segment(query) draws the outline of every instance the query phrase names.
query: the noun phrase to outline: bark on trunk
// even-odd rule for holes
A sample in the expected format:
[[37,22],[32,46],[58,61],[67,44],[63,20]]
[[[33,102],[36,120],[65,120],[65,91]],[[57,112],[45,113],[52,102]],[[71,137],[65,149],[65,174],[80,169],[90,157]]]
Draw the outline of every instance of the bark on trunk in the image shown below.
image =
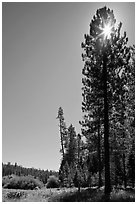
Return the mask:
[[124,184],[124,188],[128,187],[127,186],[127,180],[126,175],[126,171],[125,158],[125,154],[123,152],[123,158],[122,156],[123,164],[123,176]]
[[109,143],[109,126],[108,109],[108,105],[107,88],[107,69],[106,65],[107,61],[106,51],[104,49],[103,60],[103,71],[104,87],[104,147],[105,163],[105,195],[107,199],[108,200],[109,200],[110,192],[111,192],[110,175],[110,160]]
[[[80,141],[81,137],[79,133],[78,136],[78,171],[81,171],[80,170]],[[80,175],[78,173],[78,194],[80,194]],[[80,173],[81,172],[79,172],[79,173]]]
[[64,159],[64,151],[63,138],[61,125],[61,118],[60,120],[60,131],[61,143],[62,151],[63,157]]
[[101,148],[100,143],[100,120],[99,118],[98,125],[98,163],[99,177],[99,189],[102,185],[102,181],[101,172],[101,151],[100,146]]

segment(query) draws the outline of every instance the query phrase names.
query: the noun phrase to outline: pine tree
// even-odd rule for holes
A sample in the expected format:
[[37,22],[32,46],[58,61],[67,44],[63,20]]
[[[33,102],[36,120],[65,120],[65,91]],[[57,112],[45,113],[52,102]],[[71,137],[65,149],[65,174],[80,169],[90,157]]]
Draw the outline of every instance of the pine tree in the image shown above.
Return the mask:
[[[130,55],[130,49],[127,45],[128,39],[126,36],[126,32],[124,32],[124,36],[120,36],[120,32],[122,24],[121,22],[116,30],[115,26],[116,20],[114,16],[113,11],[105,7],[98,10],[91,21],[90,26],[90,33],[85,36],[85,42],[81,44],[85,52],[82,56],[83,60],[85,64],[82,72],[84,76],[82,80],[83,86],[83,96],[82,109],[84,113],[84,120],[82,123],[83,133],[87,134],[89,138],[92,132],[92,137],[94,137],[94,131],[95,121],[100,121],[96,118],[100,117],[103,118],[103,122],[101,119],[104,129],[104,146],[105,180],[105,194],[108,199],[111,191],[110,172],[110,147],[109,142],[111,133],[111,123],[113,123],[113,117],[118,112],[116,107],[122,95],[121,91],[127,84],[127,79],[130,73],[129,65]],[[99,107],[103,117],[99,116]],[[123,75],[124,73],[124,77],[120,77]],[[120,106],[122,103],[120,100]],[[95,117],[95,111],[97,114]],[[124,110],[124,104],[123,107]]]
[[65,146],[67,142],[67,136],[66,138],[67,132],[66,123],[65,123],[63,110],[61,106],[58,111],[58,114],[57,119],[59,119],[59,128],[60,132],[61,146],[61,150],[60,150],[63,156],[64,159],[65,153]]
[[75,129],[72,124],[71,126],[70,124],[69,128],[67,128],[65,122],[63,114],[63,109],[60,107],[58,111],[58,117],[57,117],[59,120],[60,136],[61,140],[61,147],[62,159],[59,171],[59,177],[63,185],[72,186],[73,184],[73,180],[75,176],[76,172],[77,158],[77,138],[76,134]]
[[68,177],[69,185],[71,186],[73,185],[73,181],[76,173],[77,163],[77,137],[75,129],[72,124],[68,127],[67,137],[68,143],[66,147],[65,160],[67,162],[68,166]]
[[76,134],[75,129],[72,124],[71,124],[68,129],[67,136],[68,140],[68,144],[66,148],[66,156],[65,156],[67,161],[69,165],[69,166],[76,161],[77,146],[76,143]]

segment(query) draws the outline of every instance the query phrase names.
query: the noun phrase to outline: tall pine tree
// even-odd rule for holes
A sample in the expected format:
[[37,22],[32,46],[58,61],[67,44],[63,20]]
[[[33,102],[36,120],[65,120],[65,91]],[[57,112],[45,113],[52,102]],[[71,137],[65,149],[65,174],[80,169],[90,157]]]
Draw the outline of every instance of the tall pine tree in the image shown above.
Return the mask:
[[[83,133],[90,138],[90,136],[94,137],[93,131],[96,131],[95,126],[95,121],[98,121],[98,124],[103,125],[104,149],[105,175],[105,194],[108,199],[111,191],[110,172],[110,146],[109,142],[111,133],[111,123],[113,123],[114,116],[117,111],[119,116],[120,114],[116,107],[119,102],[122,107],[122,101],[119,101],[122,96],[122,90],[124,90],[127,85],[127,79],[131,72],[129,67],[130,55],[130,49],[127,45],[128,39],[126,36],[126,32],[124,32],[124,36],[121,36],[120,34],[122,23],[119,24],[117,29],[115,26],[116,20],[114,16],[113,11],[108,8],[104,7],[97,10],[96,14],[91,21],[90,26],[90,30],[89,34],[85,35],[85,42],[81,44],[85,52],[82,55],[83,60],[85,63],[82,72],[84,76],[82,80],[83,86],[82,91],[83,89],[83,96],[82,109],[84,113],[84,119],[81,124],[82,124]],[[99,123],[99,116],[101,119],[101,123]],[[123,121],[120,123],[124,125]],[[124,75],[124,77],[120,76]],[[124,110],[124,104],[123,107]]]

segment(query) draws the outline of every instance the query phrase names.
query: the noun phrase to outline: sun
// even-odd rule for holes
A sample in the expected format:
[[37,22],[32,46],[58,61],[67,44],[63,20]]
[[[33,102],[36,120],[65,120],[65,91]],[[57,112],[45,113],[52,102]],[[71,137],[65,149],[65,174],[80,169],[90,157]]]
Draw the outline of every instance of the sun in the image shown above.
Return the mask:
[[104,35],[104,39],[107,39],[105,38],[109,39],[111,36],[112,30],[112,26],[111,26],[108,24],[103,27],[105,28],[102,28],[103,33],[102,31],[101,35]]

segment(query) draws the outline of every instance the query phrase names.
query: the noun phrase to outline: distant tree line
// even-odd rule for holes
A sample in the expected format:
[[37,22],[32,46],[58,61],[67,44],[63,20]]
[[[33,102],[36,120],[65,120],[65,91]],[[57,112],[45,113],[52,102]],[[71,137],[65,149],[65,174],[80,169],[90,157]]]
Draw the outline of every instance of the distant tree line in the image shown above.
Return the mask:
[[29,168],[23,167],[17,164],[18,163],[12,164],[9,162],[6,164],[2,163],[2,175],[3,177],[8,175],[12,175],[13,174],[19,176],[29,176],[29,175],[33,176],[33,177],[38,179],[44,183],[45,184],[46,184],[48,179],[52,174],[53,177],[53,175],[57,177],[58,177],[58,172],[50,170],[51,171],[47,170],[43,170],[34,168]]

